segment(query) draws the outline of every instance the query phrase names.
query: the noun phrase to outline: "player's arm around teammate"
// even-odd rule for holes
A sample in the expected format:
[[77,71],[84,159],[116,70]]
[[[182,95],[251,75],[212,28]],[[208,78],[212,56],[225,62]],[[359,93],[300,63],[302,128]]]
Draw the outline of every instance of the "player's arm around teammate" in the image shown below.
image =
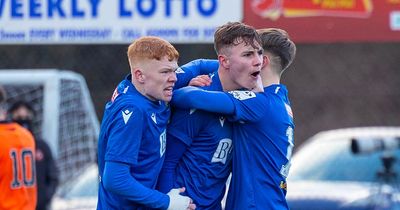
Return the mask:
[[191,203],[191,198],[180,195],[184,188],[171,190],[167,195],[154,189],[163,163],[166,141],[166,126],[171,112],[167,103],[171,100],[173,87],[177,79],[175,72],[177,68],[177,62],[179,55],[175,48],[165,40],[155,37],[142,37],[132,43],[128,49],[128,56],[130,67],[130,74],[118,85],[110,101],[106,105],[101,127],[98,148],[98,157],[100,181],[99,188],[98,204],[97,209],[166,209],[170,210],[195,209],[195,205]]

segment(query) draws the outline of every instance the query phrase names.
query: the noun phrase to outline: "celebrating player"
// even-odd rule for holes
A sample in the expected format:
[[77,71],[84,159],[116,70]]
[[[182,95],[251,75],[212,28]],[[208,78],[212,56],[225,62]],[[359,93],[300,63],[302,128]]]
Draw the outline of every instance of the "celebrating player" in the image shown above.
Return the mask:
[[[167,192],[172,188],[182,186],[186,187],[186,194],[192,198],[198,209],[204,209],[221,210],[221,201],[224,195],[226,181],[231,171],[232,147],[232,125],[221,115],[197,110],[179,109],[174,111],[167,132],[167,142],[166,159],[158,183],[159,189],[163,192]],[[225,24],[217,29],[214,36],[214,42],[219,62],[218,70],[211,75],[212,81],[210,86],[204,87],[206,90],[227,91],[244,88],[253,89],[257,84],[262,62],[262,50],[259,36],[254,28],[238,22]],[[209,69],[215,69],[212,63]],[[189,66],[183,66],[183,70]]]
[[173,189],[166,195],[154,189],[163,163],[166,144],[166,127],[170,114],[170,110],[166,103],[171,100],[173,87],[177,79],[175,72],[179,55],[175,48],[165,40],[155,37],[142,37],[133,42],[128,49],[128,56],[131,74],[126,77],[118,86],[114,92],[111,101],[106,104],[105,111],[101,127],[98,149],[98,156],[100,183],[97,209],[142,209],[149,208],[178,210],[195,208],[195,204],[190,204],[190,198],[179,194],[185,189]]
[[261,74],[264,92],[260,93],[254,93],[250,91],[233,91],[229,93],[208,91],[193,87],[185,87],[174,92],[173,104],[182,108],[195,108],[229,115],[229,120],[237,122],[233,127],[233,141],[234,139],[232,177],[226,205],[226,210],[273,209],[289,209],[285,198],[286,192],[286,180],[290,166],[290,159],[294,143],[293,135],[294,131],[293,115],[285,86],[279,83],[282,74],[294,60],[296,49],[295,45],[284,30],[271,28],[258,31],[261,37],[262,45],[264,49],[264,63]]

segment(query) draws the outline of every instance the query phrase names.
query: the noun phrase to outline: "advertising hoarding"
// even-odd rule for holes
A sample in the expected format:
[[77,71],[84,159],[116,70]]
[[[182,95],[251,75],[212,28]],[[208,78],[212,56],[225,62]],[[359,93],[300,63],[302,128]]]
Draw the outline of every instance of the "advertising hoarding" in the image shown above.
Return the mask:
[[287,30],[290,34],[293,40],[299,43],[330,42],[370,42],[393,41],[400,41],[400,0],[244,0],[244,22],[257,28],[272,27],[278,27]]
[[134,39],[144,35],[160,36],[174,43],[213,43],[214,28],[229,21],[241,21],[243,17],[243,11],[242,0],[113,0],[0,0],[0,44],[34,44],[67,43],[129,43]]

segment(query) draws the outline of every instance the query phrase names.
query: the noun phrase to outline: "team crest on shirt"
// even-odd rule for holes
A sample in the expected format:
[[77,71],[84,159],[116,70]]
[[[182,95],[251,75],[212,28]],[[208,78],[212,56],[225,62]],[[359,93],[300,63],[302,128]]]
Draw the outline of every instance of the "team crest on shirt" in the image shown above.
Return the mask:
[[232,94],[233,97],[239,100],[244,100],[256,97],[256,94],[254,92],[250,91],[229,91],[228,93]]
[[132,111],[126,110],[124,111],[120,111],[122,112],[122,116],[125,124],[127,124],[127,123],[130,118],[132,114]]

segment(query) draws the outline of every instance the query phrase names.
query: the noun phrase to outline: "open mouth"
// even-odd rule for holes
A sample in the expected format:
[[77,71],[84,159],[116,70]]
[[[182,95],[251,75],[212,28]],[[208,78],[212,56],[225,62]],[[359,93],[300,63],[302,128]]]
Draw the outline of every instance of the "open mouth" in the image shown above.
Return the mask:
[[260,71],[255,71],[257,72],[253,72],[251,75],[254,77],[258,77],[260,75]]
[[168,87],[163,90],[166,91],[170,93],[171,95],[173,90],[173,89],[172,85],[171,87]]

